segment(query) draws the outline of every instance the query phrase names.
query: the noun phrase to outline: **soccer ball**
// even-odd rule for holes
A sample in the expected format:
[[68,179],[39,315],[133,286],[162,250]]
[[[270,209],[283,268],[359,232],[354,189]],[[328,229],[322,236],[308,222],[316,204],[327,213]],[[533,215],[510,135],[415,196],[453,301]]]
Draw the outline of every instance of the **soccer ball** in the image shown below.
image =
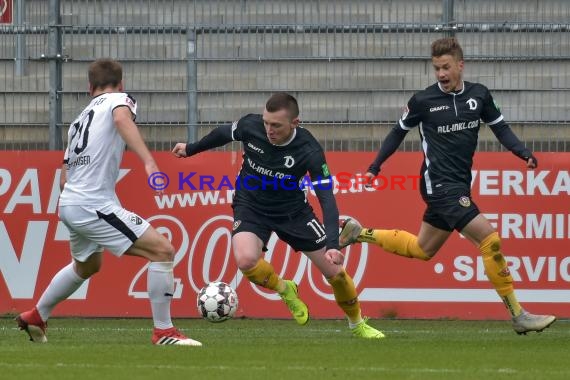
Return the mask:
[[225,321],[233,317],[238,307],[238,299],[237,294],[233,288],[224,282],[211,282],[202,288],[198,294],[197,303],[198,312],[206,320],[216,323]]

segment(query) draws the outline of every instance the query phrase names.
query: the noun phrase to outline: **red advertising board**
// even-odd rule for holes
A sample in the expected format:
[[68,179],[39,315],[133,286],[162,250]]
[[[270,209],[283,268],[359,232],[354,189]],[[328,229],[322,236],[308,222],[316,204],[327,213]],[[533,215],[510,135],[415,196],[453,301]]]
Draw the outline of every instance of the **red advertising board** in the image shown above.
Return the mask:
[[0,24],[11,24],[13,19],[13,0],[0,0]]
[[[171,240],[176,249],[175,266],[176,287],[172,311],[174,317],[198,317],[195,298],[198,290],[209,281],[220,280],[230,283],[238,292],[240,303],[237,316],[287,318],[288,311],[276,295],[248,282],[237,269],[230,248],[230,233],[232,225],[231,192],[224,179],[233,179],[241,164],[241,154],[228,152],[207,152],[188,159],[176,159],[168,153],[155,153],[155,159],[171,181],[164,195],[156,196],[147,183],[143,167],[134,155],[126,153],[116,191],[124,206],[144,217]],[[540,169],[526,170],[523,162],[509,153],[477,153],[473,173],[473,197],[481,210],[497,228],[503,240],[503,250],[510,264],[519,299],[523,306],[536,313],[552,313],[560,317],[570,317],[570,153],[539,153]],[[377,246],[359,244],[346,248],[346,269],[354,278],[365,315],[372,317],[492,319],[507,319],[507,314],[484,273],[482,261],[476,248],[456,232],[430,262],[411,260],[387,253]],[[70,261],[67,229],[56,217],[62,152],[27,152],[0,152],[0,313],[12,313],[32,307],[55,273]],[[368,189],[358,184],[335,191],[341,216],[355,217],[368,227],[405,229],[417,234],[424,208],[417,187],[417,176],[422,158],[421,153],[397,153],[384,165],[382,189]],[[129,257],[117,258],[107,253],[101,272],[85,283],[71,298],[58,306],[53,315],[104,316],[150,316],[146,287],[146,261]],[[300,293],[315,318],[337,318],[343,315],[335,303],[330,286],[304,255],[294,252],[273,235],[269,242],[266,257],[281,275],[299,282]],[[374,157],[373,153],[340,153],[326,153],[332,173],[361,174]],[[309,196],[319,214],[320,209],[314,195]]]

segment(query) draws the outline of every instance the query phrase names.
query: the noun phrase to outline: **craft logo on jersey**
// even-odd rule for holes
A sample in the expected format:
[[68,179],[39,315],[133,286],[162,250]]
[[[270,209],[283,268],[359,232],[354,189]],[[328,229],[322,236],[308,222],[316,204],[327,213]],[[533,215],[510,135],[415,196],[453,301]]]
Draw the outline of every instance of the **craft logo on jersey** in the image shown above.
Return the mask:
[[249,142],[247,143],[248,147],[257,152],[261,154],[265,153],[264,152],[262,149],[256,146]]
[[434,112],[446,110],[450,109],[450,107],[446,105],[440,105],[442,106],[431,107],[429,110],[429,112]]
[[466,102],[469,107],[470,110],[476,110],[477,108],[477,104],[478,104],[476,100],[472,98],[471,98],[466,101]]
[[295,163],[295,162],[292,156],[286,156],[284,157],[285,161],[284,166],[288,168],[291,168]]
[[470,198],[466,196],[461,196],[459,199],[459,204],[463,207],[469,207],[471,204]]

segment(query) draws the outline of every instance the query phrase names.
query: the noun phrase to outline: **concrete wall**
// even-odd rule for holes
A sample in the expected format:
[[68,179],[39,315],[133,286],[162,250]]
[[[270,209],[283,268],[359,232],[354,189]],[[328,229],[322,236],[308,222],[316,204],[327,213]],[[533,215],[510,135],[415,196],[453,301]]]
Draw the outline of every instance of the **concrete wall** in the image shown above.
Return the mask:
[[[369,139],[379,139],[374,126],[389,126],[400,116],[402,108],[413,93],[433,83],[429,46],[431,41],[442,36],[431,24],[441,23],[443,12],[441,0],[375,0],[339,1],[312,0],[302,1],[220,0],[204,1],[160,0],[144,3],[128,0],[122,2],[62,0],[61,10],[64,27],[62,53],[67,59],[63,66],[63,123],[67,125],[88,101],[86,72],[88,63],[97,57],[115,57],[124,63],[125,87],[139,102],[138,122],[148,130],[148,136],[158,144],[184,137],[188,120],[188,42],[187,27],[197,26],[197,113],[199,125],[206,126],[232,121],[249,112],[260,112],[268,95],[275,91],[288,91],[297,96],[301,104],[301,119],[314,127],[327,145],[364,147]],[[465,79],[483,83],[491,89],[506,118],[526,136],[539,142],[544,139],[570,141],[570,54],[569,9],[562,0],[529,1],[479,1],[477,7],[471,2],[457,0],[454,21],[472,25],[457,32],[466,54]],[[37,25],[39,29],[25,36],[25,73],[17,76],[15,60],[16,34],[0,34],[0,133],[9,141],[17,142],[23,136],[41,145],[47,135],[42,128],[49,122],[49,63],[38,58],[47,52],[48,35],[40,30],[47,25],[47,1],[27,0],[26,25]],[[326,125],[335,130],[334,137],[356,143],[336,143],[327,138]],[[565,126],[553,132],[543,133],[548,126]],[[483,142],[493,136],[482,135]]]

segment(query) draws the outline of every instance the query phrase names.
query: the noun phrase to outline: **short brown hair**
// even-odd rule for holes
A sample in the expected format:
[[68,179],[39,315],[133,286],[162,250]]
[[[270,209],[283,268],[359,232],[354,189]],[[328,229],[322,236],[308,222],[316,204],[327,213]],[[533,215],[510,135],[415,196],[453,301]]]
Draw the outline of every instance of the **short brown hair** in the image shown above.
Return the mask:
[[431,57],[439,57],[445,55],[450,55],[454,57],[457,61],[463,60],[463,51],[458,41],[455,37],[448,37],[439,39],[433,42],[431,46]]
[[299,109],[297,100],[291,95],[287,93],[283,92],[279,92],[272,95],[268,100],[265,107],[267,111],[272,113],[284,109],[288,110],[291,120],[296,118],[299,114]]
[[115,87],[119,85],[122,80],[122,67],[120,63],[112,59],[104,58],[102,59],[98,59],[90,64],[88,74],[89,82],[94,89],[100,88],[101,89],[110,85]]

